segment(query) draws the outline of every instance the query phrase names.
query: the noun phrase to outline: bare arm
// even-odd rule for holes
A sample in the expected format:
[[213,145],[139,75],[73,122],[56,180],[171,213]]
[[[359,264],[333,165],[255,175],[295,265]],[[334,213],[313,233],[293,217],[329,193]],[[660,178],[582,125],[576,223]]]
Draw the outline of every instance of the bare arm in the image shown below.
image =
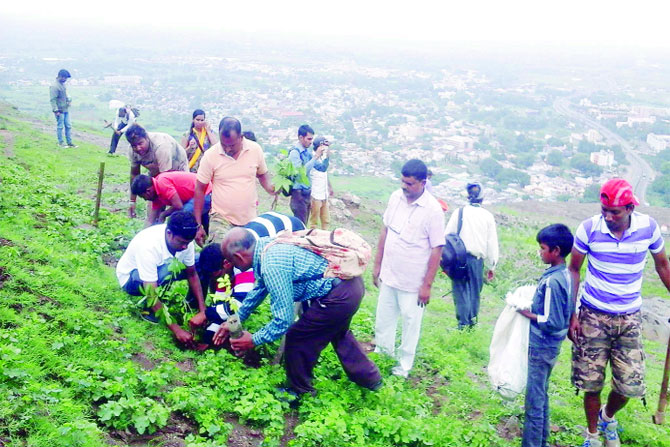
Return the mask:
[[422,307],[429,303],[432,284],[434,280],[440,262],[443,246],[439,246],[431,249],[431,251],[428,263],[428,267],[419,291],[417,304]]
[[379,287],[379,277],[381,268],[381,264],[383,259],[385,245],[385,241],[387,234],[388,230],[386,226],[383,226],[378,240],[377,249],[373,270],[373,282],[376,287]]
[[194,193],[194,216],[199,226],[197,232],[196,237],[196,241],[201,247],[204,243],[206,234],[204,229],[202,226],[202,212],[204,205],[204,198],[207,185],[197,180]]
[[[179,343],[183,344],[188,348],[194,348],[194,342],[193,335],[188,332],[184,330],[176,323],[172,323],[167,325],[168,327],[173,333],[176,339]],[[148,289],[150,287],[156,289],[158,286],[157,282],[148,282],[144,281],[143,284],[145,289]],[[155,305],[151,308],[154,313],[158,311],[164,305],[159,301],[157,300]]]
[[[131,191],[130,196],[129,217],[133,218],[136,217],[135,211],[136,201],[136,197]],[[140,174],[140,165],[131,165],[130,172],[130,181],[129,185],[131,185],[136,176]]]
[[[572,296],[573,310],[576,305],[580,282],[580,271],[586,256],[577,250],[578,249],[573,248],[571,254],[570,262],[568,269],[571,278],[572,290]],[[575,343],[581,334],[581,329],[578,320],[576,312],[573,312],[569,327],[568,336],[573,343]]]
[[156,221],[158,218],[158,214],[159,216],[158,210],[153,208],[153,206],[149,205],[148,207],[147,216],[144,227],[146,228],[153,225]]
[[261,185],[269,195],[275,195],[276,193],[274,185],[272,185],[269,174],[269,172],[265,172],[264,174],[257,175],[257,179],[258,179]]
[[170,199],[170,206],[158,216],[159,223],[163,223],[167,217],[173,213],[182,209],[183,207],[183,203],[180,198],[178,194],[175,193]]
[[668,291],[670,291],[670,262],[667,256],[666,257],[665,249],[663,249],[658,253],[652,255],[655,264],[655,268],[661,280],[665,286]]

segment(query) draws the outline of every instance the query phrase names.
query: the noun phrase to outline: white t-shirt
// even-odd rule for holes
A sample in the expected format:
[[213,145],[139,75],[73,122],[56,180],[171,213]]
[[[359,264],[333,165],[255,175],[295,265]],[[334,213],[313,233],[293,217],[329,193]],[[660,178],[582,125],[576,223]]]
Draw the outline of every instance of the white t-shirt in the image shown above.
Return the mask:
[[125,285],[129,278],[132,271],[137,269],[141,280],[145,282],[158,282],[158,268],[167,263],[175,257],[187,267],[195,265],[195,250],[193,240],[185,250],[178,252],[173,256],[168,249],[166,242],[166,224],[152,226],[141,231],[133,238],[118,263],[116,269],[117,278],[121,287]]

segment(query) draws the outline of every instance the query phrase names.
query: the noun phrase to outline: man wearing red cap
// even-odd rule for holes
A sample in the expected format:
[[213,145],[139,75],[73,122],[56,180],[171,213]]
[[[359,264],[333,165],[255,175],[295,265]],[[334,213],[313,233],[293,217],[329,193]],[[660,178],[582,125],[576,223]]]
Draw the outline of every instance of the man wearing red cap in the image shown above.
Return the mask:
[[[601,447],[603,435],[607,447],[620,447],[616,412],[623,408],[631,397],[641,398],[645,396],[643,349],[641,339],[641,318],[640,314],[642,277],[648,250],[652,255],[657,273],[670,292],[670,264],[664,250],[664,242],[658,225],[652,217],[635,211],[635,206],[639,204],[629,183],[622,179],[611,179],[602,186],[600,195],[601,213],[581,223],[576,232],[569,269],[572,281],[573,299],[577,299],[582,264],[588,255],[588,262],[584,286],[577,306],[578,312],[572,315],[568,337],[573,341],[573,362],[572,383],[585,392],[584,404],[588,427],[583,447]],[[612,372],[612,387],[605,405],[601,406],[600,395],[604,385],[606,365],[609,361]]]

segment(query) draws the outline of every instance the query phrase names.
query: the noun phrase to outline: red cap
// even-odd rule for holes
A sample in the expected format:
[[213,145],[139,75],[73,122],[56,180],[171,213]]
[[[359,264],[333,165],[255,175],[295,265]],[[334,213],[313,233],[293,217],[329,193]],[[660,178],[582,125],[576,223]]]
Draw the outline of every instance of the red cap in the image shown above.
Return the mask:
[[630,204],[639,205],[638,199],[634,196],[632,187],[625,179],[616,178],[608,181],[602,185],[600,193],[600,200],[603,205],[613,207],[625,206]]

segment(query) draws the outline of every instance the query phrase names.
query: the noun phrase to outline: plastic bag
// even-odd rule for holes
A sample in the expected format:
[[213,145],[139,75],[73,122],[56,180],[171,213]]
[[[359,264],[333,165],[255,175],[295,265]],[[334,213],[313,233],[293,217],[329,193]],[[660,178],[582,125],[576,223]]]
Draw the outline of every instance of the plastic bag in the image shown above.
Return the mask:
[[505,301],[507,305],[501,313],[496,323],[490,347],[490,359],[488,367],[488,373],[492,386],[503,398],[510,399],[514,398],[525,389],[527,379],[530,320],[517,312],[516,309],[530,309],[536,287],[531,285],[522,286],[507,294]]

